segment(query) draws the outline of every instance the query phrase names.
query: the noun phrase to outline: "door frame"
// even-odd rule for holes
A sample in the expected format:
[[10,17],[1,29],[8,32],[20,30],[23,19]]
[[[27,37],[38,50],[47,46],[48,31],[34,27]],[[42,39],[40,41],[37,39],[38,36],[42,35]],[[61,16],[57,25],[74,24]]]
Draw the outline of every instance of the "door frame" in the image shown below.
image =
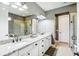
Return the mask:
[[65,15],[69,15],[69,43],[70,41],[70,16],[69,12],[62,12],[64,13],[55,14],[55,40],[59,40],[59,36],[58,29],[59,31],[58,23],[59,25],[58,20],[58,16]]

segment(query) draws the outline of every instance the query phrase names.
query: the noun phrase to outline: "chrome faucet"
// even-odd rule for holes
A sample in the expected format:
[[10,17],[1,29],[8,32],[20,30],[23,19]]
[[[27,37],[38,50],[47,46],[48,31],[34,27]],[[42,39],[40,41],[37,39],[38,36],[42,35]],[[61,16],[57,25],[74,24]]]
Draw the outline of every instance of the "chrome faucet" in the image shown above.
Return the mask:
[[15,42],[21,41],[21,37],[20,39],[19,36],[15,34],[8,34],[5,36],[12,37],[13,38],[12,42],[14,43]]
[[21,41],[21,37],[20,39],[19,36],[15,34],[14,37],[15,42],[17,42]]
[[18,42],[22,40],[19,36],[20,35],[12,34],[8,34],[4,36],[7,36],[13,38],[12,42],[14,42],[12,43]]

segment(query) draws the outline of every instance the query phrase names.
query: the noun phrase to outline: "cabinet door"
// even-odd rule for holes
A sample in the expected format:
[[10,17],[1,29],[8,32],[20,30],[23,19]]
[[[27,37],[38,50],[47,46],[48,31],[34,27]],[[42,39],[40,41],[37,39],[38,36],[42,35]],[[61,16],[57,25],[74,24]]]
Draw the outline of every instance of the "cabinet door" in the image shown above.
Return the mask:
[[24,48],[20,50],[19,51],[19,56],[25,56],[26,54],[26,49]]
[[27,56],[38,56],[38,47],[36,47],[27,52]]
[[49,42],[48,38],[46,38],[45,43],[45,48],[46,52],[49,47]]
[[39,56],[40,56],[44,55],[45,51],[45,42],[44,41],[40,41],[39,50]]
[[48,37],[49,47],[51,46],[51,37]]
[[44,48],[40,47],[39,48],[39,56],[40,56],[44,55],[45,51],[44,52]]
[[47,40],[46,39],[47,43],[45,43],[49,45],[47,47],[49,48],[51,45],[51,36],[49,36],[46,38]]
[[51,45],[51,38],[47,37],[45,40],[45,50],[46,52]]
[[19,51],[19,56],[26,56],[28,51],[32,49],[33,49],[33,44],[30,45],[25,47],[20,50]]
[[18,56],[18,51],[14,51],[9,55],[7,56]]

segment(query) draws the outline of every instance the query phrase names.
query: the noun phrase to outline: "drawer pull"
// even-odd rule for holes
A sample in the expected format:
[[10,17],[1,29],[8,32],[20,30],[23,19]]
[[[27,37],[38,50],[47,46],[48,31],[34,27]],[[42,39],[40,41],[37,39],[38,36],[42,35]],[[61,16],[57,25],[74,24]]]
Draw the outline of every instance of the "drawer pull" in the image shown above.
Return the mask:
[[44,45],[41,46],[44,47]]
[[37,44],[34,45],[37,46]]
[[30,55],[30,53],[27,54]]
[[42,54],[44,53],[43,51]]
[[44,41],[43,39],[42,42]]
[[11,52],[14,53],[16,51]]

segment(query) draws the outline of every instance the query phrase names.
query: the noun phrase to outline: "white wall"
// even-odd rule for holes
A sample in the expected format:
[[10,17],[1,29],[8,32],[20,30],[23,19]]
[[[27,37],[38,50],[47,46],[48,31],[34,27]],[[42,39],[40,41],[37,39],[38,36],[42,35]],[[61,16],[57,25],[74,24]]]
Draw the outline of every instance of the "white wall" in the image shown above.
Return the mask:
[[8,10],[3,8],[4,7],[0,5],[0,40],[3,40],[9,38],[4,35],[8,34]]
[[37,28],[37,20],[36,19],[32,19],[32,34],[36,34],[37,30],[36,32]]
[[79,53],[79,3],[77,3],[77,50]]
[[44,33],[48,32],[53,33],[54,36],[54,21],[52,20],[41,20],[43,21],[39,21],[38,26],[38,31],[39,33],[43,33],[44,31]]

